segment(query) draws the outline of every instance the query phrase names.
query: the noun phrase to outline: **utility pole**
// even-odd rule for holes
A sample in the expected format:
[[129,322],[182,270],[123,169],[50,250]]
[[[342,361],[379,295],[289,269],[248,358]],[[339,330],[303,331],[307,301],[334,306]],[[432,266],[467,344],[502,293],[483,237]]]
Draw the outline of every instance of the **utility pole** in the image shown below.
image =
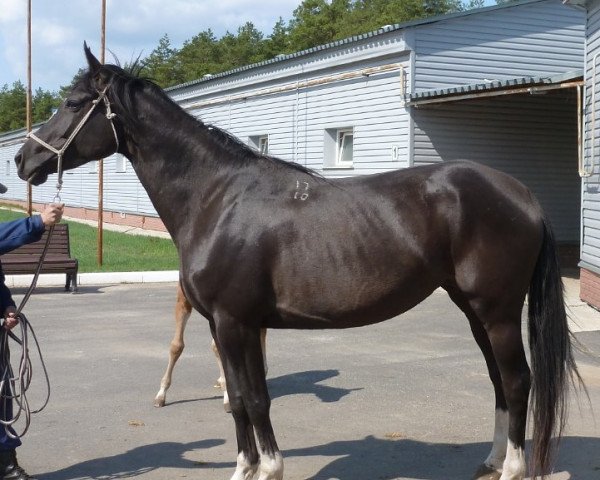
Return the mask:
[[[28,134],[32,129],[32,61],[31,33],[32,1],[28,0],[27,27],[27,81],[26,104],[26,130]],[[27,182],[27,213],[30,217],[32,214],[32,186],[30,182]]]
[[[104,170],[103,158],[98,161],[98,224],[97,229],[98,235],[97,258],[97,262],[100,267],[103,263],[103,192]],[[101,40],[100,61],[103,65],[105,62],[105,52],[106,44],[105,40],[106,28],[106,0],[102,0],[101,13]]]

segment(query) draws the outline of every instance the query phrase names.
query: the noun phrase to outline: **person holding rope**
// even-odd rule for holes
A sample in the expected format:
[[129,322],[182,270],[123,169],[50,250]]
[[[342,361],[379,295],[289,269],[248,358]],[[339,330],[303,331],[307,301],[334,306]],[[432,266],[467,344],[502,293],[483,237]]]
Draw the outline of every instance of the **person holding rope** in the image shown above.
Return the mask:
[[[41,214],[12,221],[0,223],[0,256],[23,245],[40,240],[46,229],[61,221],[64,209],[64,204],[52,204],[47,206]],[[0,480],[35,480],[26,473],[18,464],[16,454],[16,448],[21,445],[21,440],[11,426],[5,425],[0,430]],[[4,373],[8,371],[10,355],[7,346],[3,341],[0,345],[0,371],[4,378],[0,378],[3,383],[0,393],[0,420],[5,421],[13,420],[13,396],[10,381]],[[15,327],[19,323],[19,319],[16,315],[16,305],[12,298],[11,292],[5,283],[5,277],[0,264],[0,310],[4,320],[2,328],[9,330]],[[0,195],[8,190],[0,183]]]

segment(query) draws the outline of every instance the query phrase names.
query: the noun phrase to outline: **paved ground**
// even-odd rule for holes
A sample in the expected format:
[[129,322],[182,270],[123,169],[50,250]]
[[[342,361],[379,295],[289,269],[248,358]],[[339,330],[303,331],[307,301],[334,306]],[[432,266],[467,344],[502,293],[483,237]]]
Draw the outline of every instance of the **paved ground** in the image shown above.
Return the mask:
[[[493,395],[483,362],[462,316],[443,293],[436,292],[426,302],[399,318],[372,327],[343,331],[272,331],[268,337],[269,387],[273,398],[272,419],[286,462],[286,480],[343,480],[439,480],[468,479],[474,467],[483,460],[489,451],[493,420]],[[232,419],[222,411],[220,395],[212,386],[217,375],[206,323],[196,314],[189,322],[186,347],[164,409],[155,409],[152,402],[166,364],[168,343],[171,337],[175,284],[83,287],[78,295],[65,294],[58,288],[43,288],[33,296],[25,312],[36,328],[50,372],[53,391],[50,405],[36,416],[19,452],[21,463],[41,480],[97,479],[110,480],[137,478],[145,480],[226,480],[233,471],[236,452]],[[584,396],[572,412],[554,479],[594,480],[600,478],[600,426],[590,410],[600,411],[600,331],[582,331],[576,337],[597,357],[578,355],[580,369],[588,385],[590,402]],[[36,364],[31,398],[39,397],[42,384],[41,371]]]

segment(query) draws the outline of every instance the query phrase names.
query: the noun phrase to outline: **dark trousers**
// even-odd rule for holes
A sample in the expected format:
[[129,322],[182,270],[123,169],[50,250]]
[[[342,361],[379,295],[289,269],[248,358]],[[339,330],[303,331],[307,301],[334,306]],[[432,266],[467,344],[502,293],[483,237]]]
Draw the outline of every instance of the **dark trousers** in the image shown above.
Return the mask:
[[[10,399],[10,383],[7,378],[0,393],[0,419],[5,420],[11,420],[13,417],[13,402],[11,397]],[[21,445],[21,442],[13,428],[0,425],[0,450],[3,451],[12,450]],[[11,358],[7,343],[0,340],[0,376],[4,373],[7,368],[6,361]],[[4,335],[0,335],[1,340]],[[13,437],[9,436],[8,431]]]

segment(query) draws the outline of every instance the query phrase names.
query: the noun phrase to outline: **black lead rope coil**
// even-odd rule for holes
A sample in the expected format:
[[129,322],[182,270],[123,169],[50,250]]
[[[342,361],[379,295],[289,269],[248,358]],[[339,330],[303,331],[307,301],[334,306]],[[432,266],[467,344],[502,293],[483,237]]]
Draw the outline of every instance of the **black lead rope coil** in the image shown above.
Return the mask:
[[[50,384],[47,370],[36,334],[28,319],[21,313],[19,317],[20,321],[21,339],[3,327],[0,336],[0,351],[1,361],[4,366],[0,379],[0,390],[2,415],[1,424],[10,438],[23,437],[28,430],[31,422],[31,415],[40,412],[47,406],[50,396]],[[40,359],[46,383],[46,397],[41,407],[34,410],[31,409],[27,394],[33,375],[33,369],[29,352],[29,334],[31,334]],[[8,344],[9,336],[15,339],[20,346],[20,354],[18,362],[18,370],[15,376],[10,360],[10,350]],[[18,421],[21,416],[25,417],[23,431],[16,436],[10,428]],[[8,418],[7,404],[10,400],[14,401],[11,418]]]
[[[0,327],[0,365],[4,366],[0,374],[0,411],[2,415],[0,422],[9,438],[15,438],[22,437],[28,431],[31,421],[31,415],[40,412],[47,406],[50,396],[50,385],[48,373],[37,337],[32,326],[22,311],[37,284],[38,279],[50,242],[55,226],[51,226],[49,230],[45,245],[43,250],[31,284],[16,311],[15,317],[19,318],[19,325],[21,334],[20,338],[4,326]],[[40,359],[46,382],[47,391],[45,400],[40,408],[31,410],[27,396],[27,392],[30,386],[33,375],[32,363],[29,354],[29,332],[32,336]],[[10,361],[10,349],[8,343],[9,336],[20,345],[19,367],[16,377]],[[16,435],[11,431],[12,427],[22,415],[24,416],[24,428],[20,435]],[[16,410],[13,404],[11,415],[10,416],[7,407],[10,400],[17,404]]]

